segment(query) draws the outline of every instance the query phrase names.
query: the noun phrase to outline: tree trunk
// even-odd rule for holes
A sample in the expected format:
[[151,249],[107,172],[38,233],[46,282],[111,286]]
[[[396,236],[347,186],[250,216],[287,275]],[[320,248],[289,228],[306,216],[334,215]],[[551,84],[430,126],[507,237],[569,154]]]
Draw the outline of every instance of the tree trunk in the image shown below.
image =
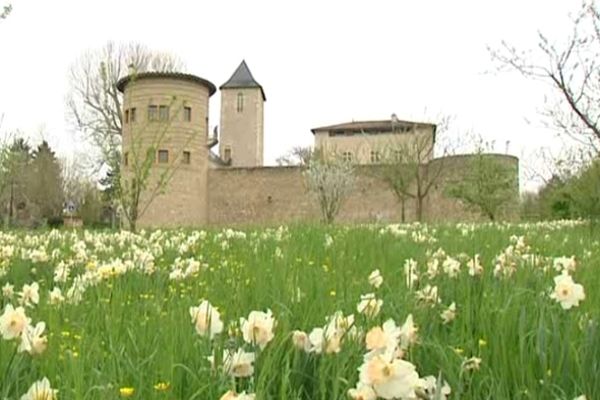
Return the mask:
[[404,198],[402,198],[401,201],[401,222],[404,223],[405,223],[406,220],[405,215],[405,202],[406,202]]
[[422,212],[423,202],[423,198],[419,196],[417,196],[416,199],[416,216],[418,221],[421,222],[422,222]]

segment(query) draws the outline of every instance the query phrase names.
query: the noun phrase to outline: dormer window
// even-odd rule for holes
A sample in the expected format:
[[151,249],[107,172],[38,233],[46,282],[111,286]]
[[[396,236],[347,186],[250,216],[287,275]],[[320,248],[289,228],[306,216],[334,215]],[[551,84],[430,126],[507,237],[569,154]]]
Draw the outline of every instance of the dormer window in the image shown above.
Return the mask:
[[237,112],[239,113],[243,112],[244,106],[244,94],[240,92],[237,95]]

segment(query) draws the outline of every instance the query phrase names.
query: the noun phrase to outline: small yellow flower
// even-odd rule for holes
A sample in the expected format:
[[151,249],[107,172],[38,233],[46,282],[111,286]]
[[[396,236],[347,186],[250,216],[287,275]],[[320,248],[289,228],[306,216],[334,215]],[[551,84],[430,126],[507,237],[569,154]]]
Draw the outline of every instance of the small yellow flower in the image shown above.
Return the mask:
[[465,352],[464,351],[462,348],[456,347],[458,348],[454,348],[454,352],[459,355],[461,355]]
[[335,290],[331,290],[329,294],[330,294],[330,296],[334,297],[336,296],[336,292]]
[[135,389],[132,387],[123,387],[119,389],[119,392],[122,397],[131,397],[135,393]]
[[167,382],[159,382],[153,386],[156,391],[165,391],[169,389],[170,388],[170,384]]
[[480,347],[483,347],[487,345],[487,341],[486,341],[483,339],[479,339],[479,343],[478,341]]

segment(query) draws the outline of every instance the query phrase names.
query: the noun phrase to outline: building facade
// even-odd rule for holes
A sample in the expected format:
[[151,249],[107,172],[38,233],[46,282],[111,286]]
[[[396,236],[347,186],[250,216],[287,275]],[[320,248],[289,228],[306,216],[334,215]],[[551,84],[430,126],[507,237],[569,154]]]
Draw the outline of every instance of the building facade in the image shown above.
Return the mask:
[[[140,200],[138,226],[159,227],[252,224],[277,224],[289,222],[318,220],[320,215],[316,199],[306,189],[300,166],[284,167],[265,167],[263,162],[265,93],[243,61],[228,80],[221,87],[220,132],[209,133],[209,99],[217,90],[211,82],[193,75],[178,73],[141,73],[123,78],[117,84],[123,95],[123,150],[122,177],[125,188],[139,178],[141,165],[149,166],[147,181]],[[343,204],[338,220],[349,222],[400,221],[400,210],[395,196],[386,184],[369,173],[370,164],[376,164],[407,151],[419,151],[419,161],[426,169],[444,162],[442,177],[424,204],[424,219],[430,221],[477,219],[456,201],[445,196],[444,183],[458,179],[468,166],[468,156],[433,160],[436,126],[432,124],[402,121],[393,115],[390,120],[356,121],[313,129],[315,148],[357,164],[357,187]],[[518,168],[518,159],[505,155],[492,155],[500,160]],[[408,220],[415,220],[415,207],[409,206],[406,212]],[[218,153],[211,150],[219,143]]]

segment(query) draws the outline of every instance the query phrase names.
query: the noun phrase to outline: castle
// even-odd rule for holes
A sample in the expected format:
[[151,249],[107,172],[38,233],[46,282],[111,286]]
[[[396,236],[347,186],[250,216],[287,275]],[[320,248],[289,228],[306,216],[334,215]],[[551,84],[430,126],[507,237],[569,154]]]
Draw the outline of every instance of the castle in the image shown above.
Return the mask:
[[[123,77],[116,86],[123,93],[122,170],[124,175],[130,174],[148,151],[153,152],[148,189],[164,179],[160,193],[142,193],[142,198],[149,195],[154,199],[140,210],[139,226],[156,227],[252,224],[276,224],[288,222],[318,220],[320,216],[316,199],[306,190],[300,166],[263,166],[265,92],[243,60],[228,81],[221,85],[220,132],[209,133],[209,99],[218,90],[210,81],[193,75],[173,72],[143,72]],[[459,202],[444,195],[444,182],[455,179],[468,168],[468,155],[433,159],[436,126],[432,124],[400,121],[393,115],[391,120],[351,122],[312,129],[316,148],[333,149],[345,159],[358,165],[356,188],[342,206],[337,220],[351,222],[400,221],[400,211],[396,197],[386,184],[371,174],[359,172],[381,161],[381,150],[393,143],[422,140],[430,150],[422,161],[424,169],[444,162],[440,183],[433,187],[423,206],[423,218],[428,221],[443,221],[451,219],[473,219],[477,217],[466,211]],[[518,168],[518,160],[513,156],[493,155],[503,161]],[[406,211],[407,220],[415,220],[415,208],[411,203]],[[211,150],[219,143],[218,154]]]

